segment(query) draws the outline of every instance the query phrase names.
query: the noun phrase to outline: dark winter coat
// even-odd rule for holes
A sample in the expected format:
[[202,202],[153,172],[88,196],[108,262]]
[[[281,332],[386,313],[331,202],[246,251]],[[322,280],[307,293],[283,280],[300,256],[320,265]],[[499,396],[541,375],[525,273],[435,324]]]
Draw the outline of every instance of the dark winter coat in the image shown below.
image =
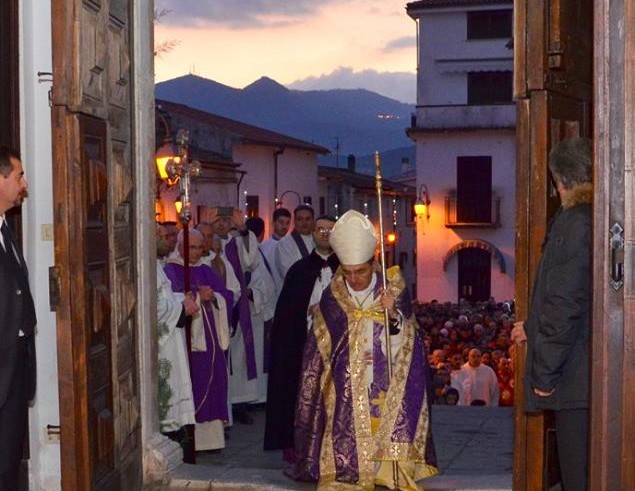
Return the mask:
[[[528,319],[525,323],[527,339],[527,356],[525,380],[526,410],[531,411],[546,409],[555,410],[585,408],[589,407],[590,326],[592,278],[591,270],[592,252],[592,189],[590,185],[582,185],[571,189],[554,218],[546,236],[534,284]],[[540,397],[533,393],[534,388],[547,392],[554,390],[550,396]]]

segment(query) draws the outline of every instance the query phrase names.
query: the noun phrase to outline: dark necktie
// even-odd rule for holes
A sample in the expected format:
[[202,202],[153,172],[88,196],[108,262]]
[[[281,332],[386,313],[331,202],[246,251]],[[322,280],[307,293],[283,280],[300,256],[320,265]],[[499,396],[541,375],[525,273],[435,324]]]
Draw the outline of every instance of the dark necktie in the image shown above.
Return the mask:
[[20,263],[17,257],[15,252],[15,248],[11,233],[5,220],[0,228],[2,234],[4,246],[4,250],[8,258],[12,260],[16,266],[21,267]]

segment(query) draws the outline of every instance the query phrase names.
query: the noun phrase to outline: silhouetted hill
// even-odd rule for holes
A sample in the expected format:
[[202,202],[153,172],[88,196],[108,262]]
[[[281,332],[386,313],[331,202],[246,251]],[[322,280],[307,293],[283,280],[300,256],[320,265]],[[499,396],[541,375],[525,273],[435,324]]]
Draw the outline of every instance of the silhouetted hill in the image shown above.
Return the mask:
[[157,97],[296,137],[331,149],[333,154],[320,160],[323,165],[335,165],[338,153],[340,165],[345,165],[348,153],[358,156],[372,155],[375,150],[382,152],[393,149],[415,146],[405,135],[405,129],[410,123],[410,117],[414,107],[363,89],[347,89],[303,91],[289,89],[269,78],[263,77],[242,89],[237,89],[194,75],[187,75],[156,84],[155,91]]
[[[380,151],[381,160],[382,174],[385,177],[394,176],[408,170],[414,169],[416,160],[415,157],[415,145],[408,145],[410,146]],[[364,174],[374,174],[375,168],[374,153],[356,157],[356,172]],[[346,166],[347,162],[345,157],[343,163],[339,167]],[[342,162],[342,157],[339,161]]]

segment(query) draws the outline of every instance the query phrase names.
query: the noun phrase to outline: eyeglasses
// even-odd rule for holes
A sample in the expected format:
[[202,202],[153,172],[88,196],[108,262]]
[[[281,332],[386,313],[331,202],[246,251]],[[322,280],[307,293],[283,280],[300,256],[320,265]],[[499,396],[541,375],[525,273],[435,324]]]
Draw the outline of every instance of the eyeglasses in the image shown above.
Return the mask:
[[318,234],[323,235],[330,235],[331,231],[331,229],[329,228],[319,227],[315,229]]

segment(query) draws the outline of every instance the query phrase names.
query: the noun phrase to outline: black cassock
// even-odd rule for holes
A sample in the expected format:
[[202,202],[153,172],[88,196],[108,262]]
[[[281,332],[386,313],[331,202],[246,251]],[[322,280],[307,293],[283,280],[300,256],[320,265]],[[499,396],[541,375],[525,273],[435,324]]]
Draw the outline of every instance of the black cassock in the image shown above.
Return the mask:
[[[307,309],[315,283],[325,265],[325,261],[313,250],[310,255],[294,263],[288,271],[277,303],[271,331],[269,368],[267,392],[266,419],[264,442],[264,450],[275,450],[294,447],[294,416],[305,341],[307,336]],[[334,253],[328,259],[327,264],[334,273],[339,265],[339,261]]]

